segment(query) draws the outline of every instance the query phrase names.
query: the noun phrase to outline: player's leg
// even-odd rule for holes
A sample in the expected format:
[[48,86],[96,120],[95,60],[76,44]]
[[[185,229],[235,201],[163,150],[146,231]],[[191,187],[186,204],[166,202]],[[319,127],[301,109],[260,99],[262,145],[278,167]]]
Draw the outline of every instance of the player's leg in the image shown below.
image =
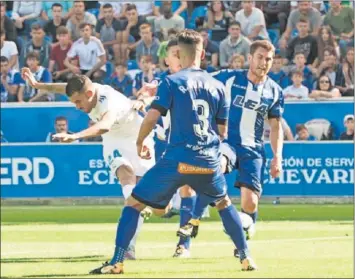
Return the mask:
[[163,214],[168,210],[167,208],[173,195],[179,186],[179,178],[176,172],[177,167],[177,163],[164,160],[160,160],[157,165],[150,169],[133,190],[132,194],[127,200],[126,205],[123,210],[117,229],[116,236],[115,250],[111,261],[98,268],[91,271],[92,274],[113,273],[123,273],[123,269],[124,255],[135,233],[140,215],[140,212],[147,206],[154,208],[158,214]]
[[[187,185],[185,185],[179,189],[181,199],[180,212],[180,227],[181,227],[185,226],[192,217],[192,215],[194,207],[196,200],[196,194],[194,190],[190,187]],[[190,255],[190,242],[191,238],[189,237],[180,237],[176,250],[173,256],[173,257],[184,258],[189,257]]]

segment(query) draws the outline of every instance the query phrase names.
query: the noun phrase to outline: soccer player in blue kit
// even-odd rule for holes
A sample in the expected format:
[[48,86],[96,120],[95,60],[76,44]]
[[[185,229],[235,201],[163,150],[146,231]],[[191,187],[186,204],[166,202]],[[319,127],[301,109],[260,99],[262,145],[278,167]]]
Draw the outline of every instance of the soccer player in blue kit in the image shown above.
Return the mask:
[[256,266],[250,256],[240,218],[226,193],[227,189],[226,182],[220,166],[220,143],[227,135],[229,104],[229,100],[225,95],[225,87],[200,68],[201,60],[204,56],[203,44],[201,35],[193,30],[183,30],[178,36],[180,62],[183,69],[177,73],[166,77],[159,86],[156,98],[142,124],[137,141],[137,153],[143,157],[149,157],[149,151],[143,146],[143,142],[155,126],[160,116],[166,114],[169,110],[171,117],[171,126],[168,144],[164,155],[153,168],[151,168],[135,187],[123,210],[117,230],[115,251],[111,261],[90,272],[94,274],[119,274],[123,273],[124,254],[135,232],[140,212],[147,206],[151,206],[158,215],[166,213],[169,208],[169,202],[178,188],[186,184],[192,187],[198,195],[196,203],[197,207],[202,209],[210,203],[214,203],[219,212],[225,229],[239,250],[242,270],[248,271],[255,270]]
[[[271,68],[275,51],[274,47],[269,41],[263,40],[253,42],[250,48],[250,53],[248,57],[250,67],[249,70],[222,70],[211,75],[226,85],[226,92],[230,95],[231,103],[229,118],[229,128],[228,139],[221,146],[222,155],[227,159],[226,173],[236,168],[239,174],[235,185],[241,189],[241,207],[242,211],[250,216],[255,224],[257,216],[258,202],[262,193],[262,187],[264,178],[265,164],[265,154],[263,142],[264,119],[268,119],[271,127],[270,141],[273,152],[273,158],[271,162],[270,171],[272,177],[279,177],[281,170],[283,139],[283,133],[281,123],[281,119],[284,105],[284,101],[281,87],[274,81],[267,76],[268,73]],[[192,219],[186,227],[180,228],[179,232],[187,236],[195,236],[199,222]],[[239,250],[235,249],[234,253],[237,258]],[[192,233],[194,227],[195,233]]]

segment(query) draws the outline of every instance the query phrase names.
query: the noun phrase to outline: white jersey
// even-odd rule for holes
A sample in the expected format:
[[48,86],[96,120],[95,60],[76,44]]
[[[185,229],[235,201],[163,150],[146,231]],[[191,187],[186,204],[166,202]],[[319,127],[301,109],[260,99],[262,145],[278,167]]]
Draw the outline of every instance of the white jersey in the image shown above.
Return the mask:
[[136,142],[140,127],[143,121],[143,117],[138,114],[138,112],[132,109],[132,102],[125,96],[108,85],[94,84],[97,96],[97,103],[88,116],[95,122],[99,122],[105,113],[109,112],[115,114],[115,120],[108,132],[102,135],[103,141],[103,154],[104,158],[114,175],[115,175],[118,168],[123,165],[127,165],[131,167],[137,176],[143,176],[155,163],[155,159],[153,133],[147,137],[144,143],[150,150],[152,159],[148,160],[143,160],[137,155],[136,146]]
[[120,138],[133,137],[137,137],[143,118],[139,115],[137,111],[133,110],[131,100],[122,94],[111,87],[107,85],[103,85],[94,83],[96,89],[97,99],[97,104],[88,115],[95,122],[100,121],[103,115],[109,111],[114,113],[116,117],[115,121],[110,130],[106,133],[102,135],[103,139],[109,137]]

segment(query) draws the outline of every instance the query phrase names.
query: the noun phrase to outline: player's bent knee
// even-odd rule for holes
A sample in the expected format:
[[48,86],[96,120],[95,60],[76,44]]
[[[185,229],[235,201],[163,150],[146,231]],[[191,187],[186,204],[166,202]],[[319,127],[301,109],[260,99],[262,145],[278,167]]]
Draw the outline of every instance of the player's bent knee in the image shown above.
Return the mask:
[[243,187],[241,189],[241,208],[247,213],[253,213],[257,211],[259,197],[258,194],[247,188]]
[[140,212],[141,211],[146,207],[146,205],[135,199],[131,196],[126,200],[126,206],[129,206],[134,208]]
[[232,203],[229,197],[227,196],[224,197],[224,198],[215,203],[215,207],[216,207],[218,211],[222,210],[230,206]]
[[189,186],[187,185],[185,185],[180,188],[180,194],[181,198],[192,197],[196,195],[195,191]]
[[121,185],[135,185],[136,183],[136,177],[134,171],[132,167],[127,165],[121,165],[116,171],[116,175],[118,178]]

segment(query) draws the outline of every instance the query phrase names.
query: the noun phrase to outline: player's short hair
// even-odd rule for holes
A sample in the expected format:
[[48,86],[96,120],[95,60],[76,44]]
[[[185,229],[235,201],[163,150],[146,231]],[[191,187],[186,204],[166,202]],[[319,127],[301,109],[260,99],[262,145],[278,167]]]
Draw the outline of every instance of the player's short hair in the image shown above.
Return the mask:
[[44,30],[42,25],[38,23],[33,23],[31,26],[31,31]]
[[298,70],[294,70],[296,71],[293,71],[291,75],[292,77],[296,75],[301,76],[303,79],[304,75],[303,71]]
[[62,35],[69,34],[69,31],[67,27],[65,26],[59,26],[56,30],[56,35]]
[[85,23],[81,23],[79,26],[80,31],[81,30],[85,28],[87,26],[89,26],[91,28],[92,27],[90,23],[84,22]]
[[107,3],[103,5],[103,9],[113,8],[112,4],[108,3]]
[[64,121],[68,122],[67,118],[63,116],[58,116],[57,118],[56,116],[55,123],[57,123],[59,121]]
[[137,8],[135,4],[131,3],[129,4],[127,4],[126,9],[126,11],[136,10],[137,12]]
[[32,51],[33,52],[29,52],[26,57],[26,61],[30,59],[36,59],[39,63],[40,59],[40,56],[38,52]]
[[142,32],[144,30],[149,29],[151,32],[152,29],[150,24],[149,23],[145,23],[143,24],[139,27],[139,31]]
[[180,31],[177,35],[178,42],[179,44],[190,45],[195,45],[202,42],[202,37],[197,31],[188,29],[184,29],[186,30]]
[[66,86],[66,94],[69,98],[70,97],[75,93],[77,93],[81,94],[86,92],[91,84],[92,84],[91,80],[88,77],[84,75],[75,75],[69,79]]
[[52,10],[56,7],[61,7],[59,8],[63,9],[63,6],[59,3],[57,2],[53,4],[51,8]]
[[0,59],[0,63],[9,62],[9,59],[7,57],[3,56],[1,56]]
[[170,40],[169,41],[166,47],[166,51],[168,52],[168,51],[171,47],[176,46],[178,45],[178,41],[177,38],[174,38]]
[[153,60],[151,55],[143,55],[141,56],[139,61],[143,61],[143,60],[147,62],[151,62],[152,64]]
[[250,47],[250,54],[252,55],[260,48],[262,48],[268,51],[269,52],[275,52],[275,48],[270,41],[266,40],[257,40],[253,42]]

